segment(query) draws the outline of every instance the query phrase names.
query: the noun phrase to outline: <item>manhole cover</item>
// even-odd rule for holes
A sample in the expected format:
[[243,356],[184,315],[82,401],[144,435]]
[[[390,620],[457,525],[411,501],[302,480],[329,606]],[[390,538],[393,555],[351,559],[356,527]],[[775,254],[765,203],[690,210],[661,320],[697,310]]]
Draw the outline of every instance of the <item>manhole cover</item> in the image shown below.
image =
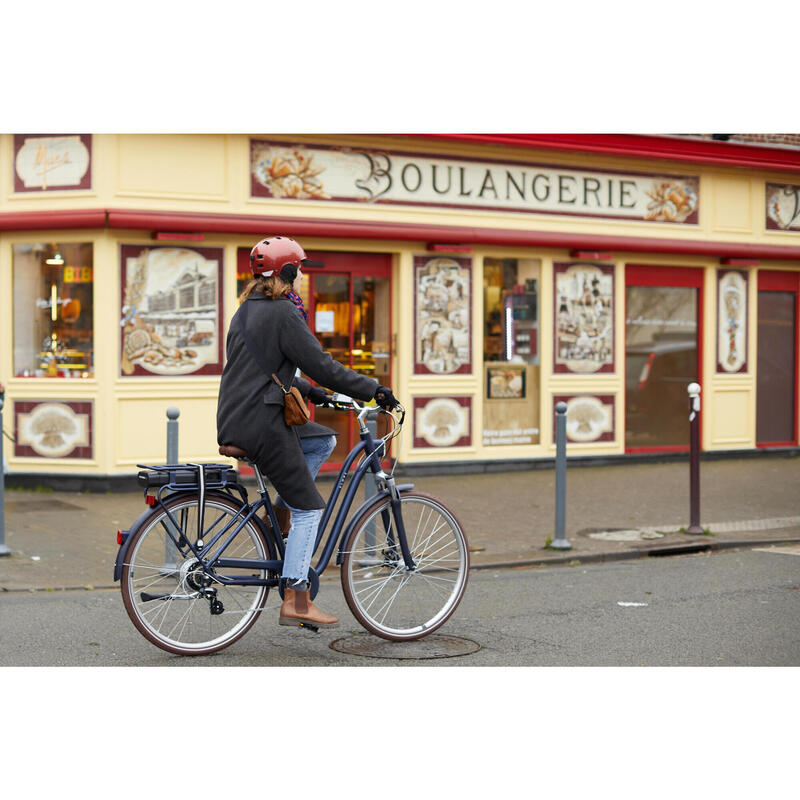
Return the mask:
[[664,534],[656,532],[632,529],[631,530],[606,531],[587,534],[590,538],[609,541],[642,541],[663,538]]
[[476,642],[464,638],[433,634],[419,640],[406,642],[391,642],[363,632],[349,637],[335,640],[329,646],[336,651],[365,657],[401,660],[447,658],[467,655],[478,651],[482,646]]

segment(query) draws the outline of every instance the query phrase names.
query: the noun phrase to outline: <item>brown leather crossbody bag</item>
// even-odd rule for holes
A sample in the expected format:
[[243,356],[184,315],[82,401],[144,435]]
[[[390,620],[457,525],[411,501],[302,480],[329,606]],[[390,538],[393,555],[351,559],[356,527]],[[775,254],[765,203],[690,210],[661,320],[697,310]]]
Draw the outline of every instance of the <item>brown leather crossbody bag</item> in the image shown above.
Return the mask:
[[287,390],[282,383],[276,374],[272,373],[272,379],[281,389],[284,394],[284,417],[285,423],[289,426],[298,426],[306,424],[309,420],[310,414],[309,410],[298,388],[293,385]]

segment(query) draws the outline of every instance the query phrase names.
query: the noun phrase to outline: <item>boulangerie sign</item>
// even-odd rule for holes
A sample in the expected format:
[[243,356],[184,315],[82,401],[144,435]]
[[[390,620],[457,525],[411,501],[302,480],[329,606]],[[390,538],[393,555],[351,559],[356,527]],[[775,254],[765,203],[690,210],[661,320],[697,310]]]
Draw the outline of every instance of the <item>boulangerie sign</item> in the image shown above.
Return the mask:
[[251,194],[256,197],[320,201],[355,201],[369,203],[456,207],[487,210],[573,215],[674,223],[694,224],[698,223],[699,177],[693,176],[589,170],[512,161],[480,160],[352,148],[298,145],[253,139],[251,143]]

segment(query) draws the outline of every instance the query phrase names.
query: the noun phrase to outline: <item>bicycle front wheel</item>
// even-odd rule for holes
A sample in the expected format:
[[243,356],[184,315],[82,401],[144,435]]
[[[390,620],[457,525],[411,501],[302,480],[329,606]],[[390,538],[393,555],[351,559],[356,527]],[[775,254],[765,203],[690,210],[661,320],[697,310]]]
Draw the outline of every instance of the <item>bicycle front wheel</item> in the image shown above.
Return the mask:
[[[187,544],[196,542],[199,499],[197,495],[179,495],[164,502],[172,517],[158,507],[133,535],[121,574],[121,587],[124,606],[135,627],[152,643],[169,652],[182,655],[205,655],[221,650],[241,638],[255,622],[266,601],[269,587],[253,585],[224,585],[213,571],[206,571]],[[213,555],[235,530],[244,517],[240,512],[241,506],[226,497],[207,495],[203,523],[205,543],[210,542],[214,534],[233,523],[209,555]],[[239,530],[224,552],[225,558],[269,559],[269,548],[256,522],[251,520]],[[238,567],[221,570],[226,578],[248,576],[268,578],[266,570]]]
[[403,493],[401,497],[401,514],[408,544],[415,566],[413,570],[408,570],[402,555],[389,497],[381,497],[361,513],[345,543],[341,575],[343,590],[349,608],[361,625],[375,635],[394,641],[416,640],[430,634],[446,622],[456,609],[465,591],[469,569],[469,556],[466,538],[455,516],[440,501],[421,493]]

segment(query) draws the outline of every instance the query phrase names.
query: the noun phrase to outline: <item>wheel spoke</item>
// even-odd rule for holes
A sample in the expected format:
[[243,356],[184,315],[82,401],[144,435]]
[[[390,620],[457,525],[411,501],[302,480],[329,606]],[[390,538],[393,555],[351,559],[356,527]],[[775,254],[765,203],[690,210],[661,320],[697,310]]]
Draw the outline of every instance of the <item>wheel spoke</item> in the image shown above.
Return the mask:
[[[342,568],[342,581],[346,600],[356,619],[371,632],[389,639],[413,639],[425,635],[443,624],[453,612],[461,599],[468,577],[468,558],[466,542],[460,529],[451,514],[436,501],[424,495],[408,493],[401,496],[401,511],[408,544],[416,568],[408,571],[401,555],[395,520],[387,499],[378,500],[355,526],[345,544]],[[363,564],[368,556],[376,561]],[[388,513],[388,522],[383,520],[384,512]],[[372,538],[367,540],[368,530]]]
[[[166,504],[172,514],[171,520],[163,509],[157,509],[134,535],[123,570],[123,595],[126,609],[137,628],[153,643],[172,652],[186,653],[213,652],[233,642],[246,632],[260,613],[268,588],[259,586],[222,584],[211,572],[207,573],[189,548],[176,548],[174,540],[194,541],[197,534],[197,499],[190,495],[167,500]],[[266,559],[270,557],[260,531],[252,520],[244,525],[240,506],[227,499],[211,497],[206,502],[207,518],[213,522],[205,528],[204,536],[210,539],[215,531],[227,530],[213,550],[228,557]],[[210,585],[216,588],[215,598],[222,604],[222,613],[211,614],[212,598],[201,597],[200,592]],[[166,562],[175,560],[174,568],[165,569]],[[257,574],[264,579],[267,572],[260,570]],[[225,547],[225,541],[232,535],[232,541]],[[142,594],[151,595],[150,599],[142,599]]]

